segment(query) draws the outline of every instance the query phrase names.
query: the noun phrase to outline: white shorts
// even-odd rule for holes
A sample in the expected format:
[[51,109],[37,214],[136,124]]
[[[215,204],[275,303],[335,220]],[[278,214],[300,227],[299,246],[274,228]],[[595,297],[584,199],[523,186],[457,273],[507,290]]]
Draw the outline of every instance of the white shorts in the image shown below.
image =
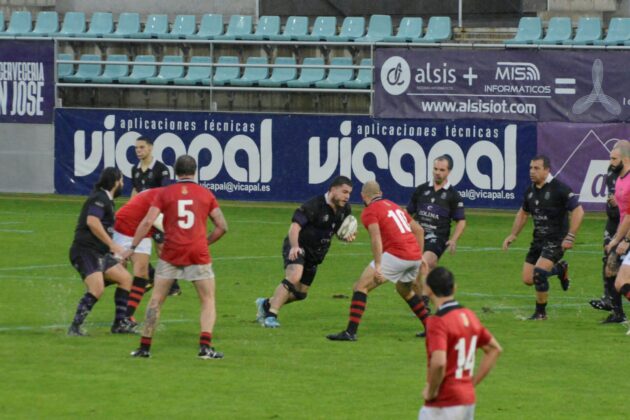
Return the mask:
[[475,403],[470,405],[462,405],[443,407],[430,407],[424,406],[420,409],[418,420],[474,420]]
[[[417,277],[422,261],[423,260],[403,260],[387,252],[382,254],[381,265],[381,270],[384,277],[388,280],[394,283],[401,282],[406,283],[413,282]],[[370,265],[374,269],[374,261],[373,260]]]
[[630,265],[630,251],[628,251],[623,257],[622,265]]
[[[132,243],[133,237],[128,236],[120,233],[114,230],[113,237],[113,241],[117,244],[122,246],[127,249],[131,247]],[[137,246],[134,252],[137,253],[151,255],[152,251],[152,245],[151,238],[144,238]]]
[[159,259],[157,265],[155,273],[155,278],[159,277],[167,279],[173,279],[193,281],[210,279],[214,279],[215,275],[212,268],[212,264],[181,266],[175,266],[163,260]]

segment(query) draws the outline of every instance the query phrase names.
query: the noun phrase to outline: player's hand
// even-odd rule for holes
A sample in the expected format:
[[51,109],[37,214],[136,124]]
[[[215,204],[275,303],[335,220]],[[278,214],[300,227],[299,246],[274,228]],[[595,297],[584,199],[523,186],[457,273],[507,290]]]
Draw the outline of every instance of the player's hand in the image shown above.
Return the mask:
[[347,243],[353,242],[356,238],[356,233],[353,234],[348,236],[342,240]]
[[572,249],[575,239],[575,235],[569,232],[563,240],[561,244],[562,249],[565,250]]
[[297,259],[299,255],[303,253],[303,250],[299,247],[291,247],[291,248],[289,252],[288,257],[290,261],[293,261]]
[[426,401],[430,401],[436,398],[437,395],[429,395],[429,383],[425,384],[425,387],[422,393],[423,399]]
[[622,241],[617,245],[616,250],[617,255],[625,255],[627,252],[630,244],[626,241],[624,241],[626,240]]
[[619,243],[616,239],[612,239],[605,247],[605,250],[606,254],[610,254],[610,252],[616,248]]
[[448,251],[449,249],[450,254],[454,254],[456,250],[457,246],[457,242],[451,239],[452,240],[447,241],[446,244]]
[[127,250],[127,249],[120,245],[116,243],[112,243],[112,244],[110,247],[110,252],[116,256],[122,257],[122,256]]
[[609,195],[608,200],[607,200],[609,205],[612,207],[616,207],[618,206],[615,198],[613,194]]
[[134,251],[130,249],[125,249],[120,255],[121,258],[123,262],[130,258]]
[[505,251],[507,251],[510,245],[516,240],[516,236],[512,234],[511,234],[504,240],[502,248]]

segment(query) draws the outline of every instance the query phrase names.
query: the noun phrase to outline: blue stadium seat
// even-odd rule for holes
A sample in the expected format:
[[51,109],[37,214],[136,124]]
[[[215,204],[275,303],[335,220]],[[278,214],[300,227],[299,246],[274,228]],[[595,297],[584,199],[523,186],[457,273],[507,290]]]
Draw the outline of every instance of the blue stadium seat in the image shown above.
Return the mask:
[[[74,72],[74,65],[69,63],[59,63],[57,69],[57,76],[60,81],[63,81],[64,78],[73,74]],[[66,53],[60,53],[57,57],[58,60],[73,60],[74,58],[72,54]]]
[[27,35],[32,36],[51,37],[57,34],[59,30],[59,20],[57,12],[51,11],[44,11],[38,13],[37,20],[34,28],[32,32]]
[[86,20],[84,12],[67,12],[64,16],[64,20],[61,29],[57,35],[61,37],[78,37],[83,36],[86,31]]
[[146,82],[147,78],[155,76],[157,72],[157,68],[155,64],[141,64],[144,63],[151,62],[155,62],[155,57],[152,55],[139,55],[134,58],[134,63],[130,76],[119,77],[119,83],[126,84],[138,84]]
[[292,57],[278,57],[275,61],[275,65],[287,65],[287,67],[274,67],[270,78],[259,81],[259,86],[270,87],[279,87],[286,84],[288,82],[296,79],[297,75],[296,60]]
[[544,45],[560,44],[563,42],[572,38],[572,25],[570,17],[552,17],[549,21],[547,31],[544,38],[536,43]]
[[429,43],[444,42],[450,40],[452,37],[451,17],[437,17],[435,16],[430,18],[428,24],[426,33],[424,37],[419,40],[415,40],[414,43]]
[[[339,88],[346,82],[352,80],[353,74],[353,68],[330,68],[326,79],[320,81],[315,83],[315,86],[319,88]],[[353,66],[352,58],[344,57],[337,57],[332,59],[330,64],[334,66]]]
[[578,21],[578,25],[574,39],[565,41],[562,43],[565,45],[588,45],[593,44],[593,42],[602,38],[602,30],[601,19],[597,17],[581,17]]
[[371,87],[372,83],[372,76],[373,72],[372,65],[372,60],[368,58],[363,58],[360,63],[360,66],[369,66],[369,68],[363,68],[359,69],[356,77],[352,80],[344,82],[343,86],[347,88],[362,89],[366,89]]
[[113,17],[112,13],[108,12],[96,12],[92,14],[92,16],[88,31],[82,36],[92,38],[100,38],[107,37],[114,32],[114,28]]
[[308,17],[304,16],[290,16],[287,20],[282,34],[272,35],[268,38],[273,41],[282,41],[297,40],[298,37],[307,35],[308,31]]
[[355,42],[366,42],[370,43],[375,42],[379,42],[383,41],[385,37],[392,35],[392,21],[391,16],[387,15],[371,15],[368,26],[368,30],[366,35],[355,39]]
[[[286,82],[288,87],[303,88],[307,88],[324,79],[325,75],[325,69],[321,67],[314,68],[304,67],[301,70],[300,75],[298,79]],[[324,66],[324,58],[314,57],[312,58],[305,58],[302,64],[305,65],[320,66]]]
[[168,33],[168,16],[165,14],[150,14],[147,18],[143,32],[142,32],[135,37],[144,39],[157,38],[159,35]]
[[[252,86],[257,83],[268,78],[269,76],[269,67],[245,67],[243,74],[240,78],[230,80],[230,84],[234,86]],[[251,65],[267,65],[268,61],[266,57],[248,57],[246,64]]]
[[271,36],[279,34],[280,30],[280,16],[261,16],[258,22],[256,30],[254,34],[244,34],[236,37],[239,39],[246,40],[268,40]]
[[212,61],[210,57],[206,56],[193,56],[190,60],[190,64],[207,64],[207,66],[188,66],[188,70],[186,76],[177,78],[173,81],[175,85],[198,85],[203,84],[204,81],[208,81],[212,75]]
[[404,17],[401,21],[399,25],[397,34],[393,36],[388,36],[384,38],[384,41],[389,42],[412,42],[418,40],[422,38],[423,24],[423,19],[420,17]]
[[595,40],[593,45],[624,45],[625,41],[630,41],[630,18],[611,18],[608,30],[606,37],[602,40]]
[[[212,79],[212,84],[215,85],[220,86],[228,84],[231,80],[239,78],[240,72],[240,67],[236,66],[218,66]],[[227,65],[234,64],[239,64],[239,58],[235,56],[220,56],[217,64]],[[210,80],[204,80],[203,83],[205,85],[210,85]]]
[[130,59],[125,55],[116,54],[112,55],[109,55],[106,60],[108,62],[105,66],[103,73],[99,76],[94,77],[91,82],[98,83],[113,83],[118,82],[120,78],[128,76],[129,72],[129,65],[125,64],[118,64],[121,62],[126,62]]
[[11,15],[8,27],[5,32],[0,33],[0,36],[29,36],[32,31],[32,17],[30,12],[26,11],[14,11]]
[[317,17],[314,23],[310,34],[297,36],[297,40],[304,41],[320,41],[324,40],[328,37],[336,34],[336,27],[337,21],[336,17],[332,16],[321,16]]
[[252,16],[238,15],[232,15],[231,17],[225,34],[216,36],[215,39],[220,40],[233,40],[237,39],[242,36],[247,35],[252,33]]
[[139,13],[131,12],[120,13],[117,26],[115,32],[109,35],[109,37],[116,38],[134,38],[138,36],[140,32],[141,28],[140,17]]
[[187,38],[194,39],[214,39],[218,36],[223,34],[223,15],[219,14],[207,14],[203,15],[200,23],[199,30],[196,34],[189,35]]
[[190,36],[194,34],[196,30],[196,19],[195,15],[177,15],[173,24],[170,32],[166,34],[159,34],[157,38],[164,39],[185,39]]
[[[160,69],[158,75],[154,77],[149,77],[145,80],[149,84],[158,84],[163,85],[171,83],[176,79],[184,76],[184,65],[170,65],[168,66],[160,66]],[[179,64],[183,63],[183,57],[178,55],[170,55],[163,57],[162,63],[175,64]]]
[[80,62],[77,69],[76,73],[73,75],[65,76],[62,81],[73,83],[84,83],[91,82],[93,79],[101,74],[102,68],[101,64],[94,64],[89,62],[97,61],[101,61],[101,56],[94,54],[83,54],[80,58]]
[[357,38],[362,37],[365,33],[365,18],[361,17],[346,17],[343,22],[340,30],[339,35],[333,35],[325,37],[326,41],[340,42],[344,42],[353,41]]
[[514,38],[504,41],[505,44],[531,44],[541,40],[543,32],[542,27],[542,20],[538,17],[522,17],[519,22],[519,26],[516,34]]

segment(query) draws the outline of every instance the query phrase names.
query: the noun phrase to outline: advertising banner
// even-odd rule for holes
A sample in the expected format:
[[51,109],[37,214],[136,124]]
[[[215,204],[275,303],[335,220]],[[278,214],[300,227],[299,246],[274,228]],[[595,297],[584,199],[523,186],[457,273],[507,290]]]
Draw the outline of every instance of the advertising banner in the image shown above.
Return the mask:
[[52,124],[55,92],[54,67],[54,45],[52,41],[41,41],[11,40],[0,40],[0,123],[35,123]]
[[630,124],[579,124],[557,123],[540,123],[538,127],[538,152],[550,158],[552,173],[560,180],[571,187],[574,193],[579,194],[580,202],[586,210],[604,210],[608,193],[605,178],[609,164],[609,158],[610,152],[618,140],[630,138]]
[[459,119],[466,118],[520,121],[599,122],[621,122],[630,120],[630,86],[626,66],[630,58],[630,51],[571,51],[520,49],[483,50],[401,49],[379,48],[375,56],[375,77],[374,116],[381,118]]
[[449,178],[470,207],[517,208],[521,203],[522,193],[529,182],[528,165],[536,150],[536,124],[482,121],[460,121],[378,120],[367,117],[200,113],[57,109],[55,125],[55,189],[61,194],[87,194],[104,166],[117,166],[129,178],[132,166],[138,162],[134,150],[134,142],[141,134],[154,140],[154,156],[172,169],[176,156],[188,153],[198,160],[198,182],[216,193],[219,198],[258,201],[301,201],[325,192],[331,180],[338,175],[346,175],[359,184],[352,194],[352,202],[360,202],[360,184],[371,179],[379,181],[386,196],[400,203],[407,203],[415,186],[431,179],[433,159],[444,154],[452,157],[454,166]]

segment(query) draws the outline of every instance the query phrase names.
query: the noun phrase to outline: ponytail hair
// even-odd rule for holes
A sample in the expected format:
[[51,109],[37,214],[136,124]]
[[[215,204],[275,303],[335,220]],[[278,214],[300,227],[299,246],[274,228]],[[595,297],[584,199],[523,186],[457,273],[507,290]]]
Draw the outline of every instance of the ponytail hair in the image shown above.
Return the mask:
[[117,168],[111,167],[104,168],[99,177],[98,181],[94,184],[93,191],[96,191],[100,189],[103,189],[108,191],[114,188],[115,184],[120,180],[122,176],[122,172]]

